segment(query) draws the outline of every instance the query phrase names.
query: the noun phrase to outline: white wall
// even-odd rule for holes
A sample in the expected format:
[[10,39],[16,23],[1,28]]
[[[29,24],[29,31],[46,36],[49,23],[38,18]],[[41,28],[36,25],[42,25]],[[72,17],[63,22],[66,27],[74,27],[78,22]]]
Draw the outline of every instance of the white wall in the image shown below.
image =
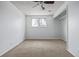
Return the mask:
[[79,2],[77,1],[78,2],[73,1],[75,2],[69,2],[68,7],[68,50],[75,56],[79,57]]
[[[26,16],[26,31],[25,29],[26,33],[25,35],[26,39],[61,39],[60,34],[60,27],[59,29],[60,26],[57,20],[54,20],[52,15],[30,15]],[[40,18],[45,18],[47,22],[47,27],[35,27],[37,28],[33,27],[32,26],[32,21],[30,21],[34,18],[37,18],[35,19]]]
[[61,27],[62,31],[62,35],[60,35],[64,38],[62,39],[67,42],[67,20],[66,16],[63,16],[62,20],[61,21],[61,25],[62,29]]
[[24,40],[24,28],[25,30],[24,25],[24,15],[13,5],[9,2],[1,2],[0,0],[0,55],[4,54],[6,52],[11,49]]
[[58,22],[59,20],[60,25],[59,23],[60,27],[58,28],[62,29],[60,31],[60,35],[64,41],[67,41],[67,18],[66,14],[67,16],[66,11],[65,9],[59,16],[55,18]]

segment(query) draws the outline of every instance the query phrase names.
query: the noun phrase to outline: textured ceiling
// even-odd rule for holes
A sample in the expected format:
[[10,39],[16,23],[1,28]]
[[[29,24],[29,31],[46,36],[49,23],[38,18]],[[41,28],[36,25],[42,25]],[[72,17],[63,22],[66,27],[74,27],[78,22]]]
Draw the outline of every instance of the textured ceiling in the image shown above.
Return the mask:
[[45,10],[42,10],[41,6],[40,8],[40,5],[34,8],[32,7],[34,6],[38,3],[31,1],[13,1],[10,3],[12,3],[21,11],[26,15],[52,15],[55,14],[53,13],[57,11],[56,10],[65,2],[63,1],[55,1],[55,3],[53,4],[44,4],[45,8]]

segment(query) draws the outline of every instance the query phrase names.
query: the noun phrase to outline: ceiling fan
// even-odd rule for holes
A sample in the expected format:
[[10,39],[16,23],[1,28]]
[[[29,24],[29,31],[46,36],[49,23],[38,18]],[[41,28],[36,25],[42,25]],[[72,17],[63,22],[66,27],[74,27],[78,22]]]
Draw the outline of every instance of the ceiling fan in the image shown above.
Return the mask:
[[43,11],[44,9],[45,11],[45,7],[44,4],[54,4],[54,1],[32,1],[38,3],[34,6],[33,7],[33,8],[39,6],[40,5]]

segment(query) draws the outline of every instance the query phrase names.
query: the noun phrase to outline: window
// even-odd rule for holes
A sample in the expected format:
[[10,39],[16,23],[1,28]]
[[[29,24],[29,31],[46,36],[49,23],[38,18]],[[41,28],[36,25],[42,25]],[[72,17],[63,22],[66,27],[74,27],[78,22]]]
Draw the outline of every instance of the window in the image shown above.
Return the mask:
[[46,21],[45,19],[40,19],[40,26],[47,26]]
[[38,27],[38,19],[32,19],[32,27]]
[[44,19],[32,19],[32,27],[38,27],[38,26],[42,27],[46,27],[47,25],[46,20]]

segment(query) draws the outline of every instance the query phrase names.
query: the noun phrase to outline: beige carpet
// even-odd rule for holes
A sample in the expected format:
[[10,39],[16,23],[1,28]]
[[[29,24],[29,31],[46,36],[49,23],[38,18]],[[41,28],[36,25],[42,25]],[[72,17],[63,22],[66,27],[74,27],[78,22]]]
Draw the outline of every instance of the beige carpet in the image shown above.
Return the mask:
[[38,40],[26,40],[20,44],[20,45],[8,52],[1,57],[74,57],[67,51],[66,50],[66,45],[64,41],[62,40],[40,40],[36,39]]

